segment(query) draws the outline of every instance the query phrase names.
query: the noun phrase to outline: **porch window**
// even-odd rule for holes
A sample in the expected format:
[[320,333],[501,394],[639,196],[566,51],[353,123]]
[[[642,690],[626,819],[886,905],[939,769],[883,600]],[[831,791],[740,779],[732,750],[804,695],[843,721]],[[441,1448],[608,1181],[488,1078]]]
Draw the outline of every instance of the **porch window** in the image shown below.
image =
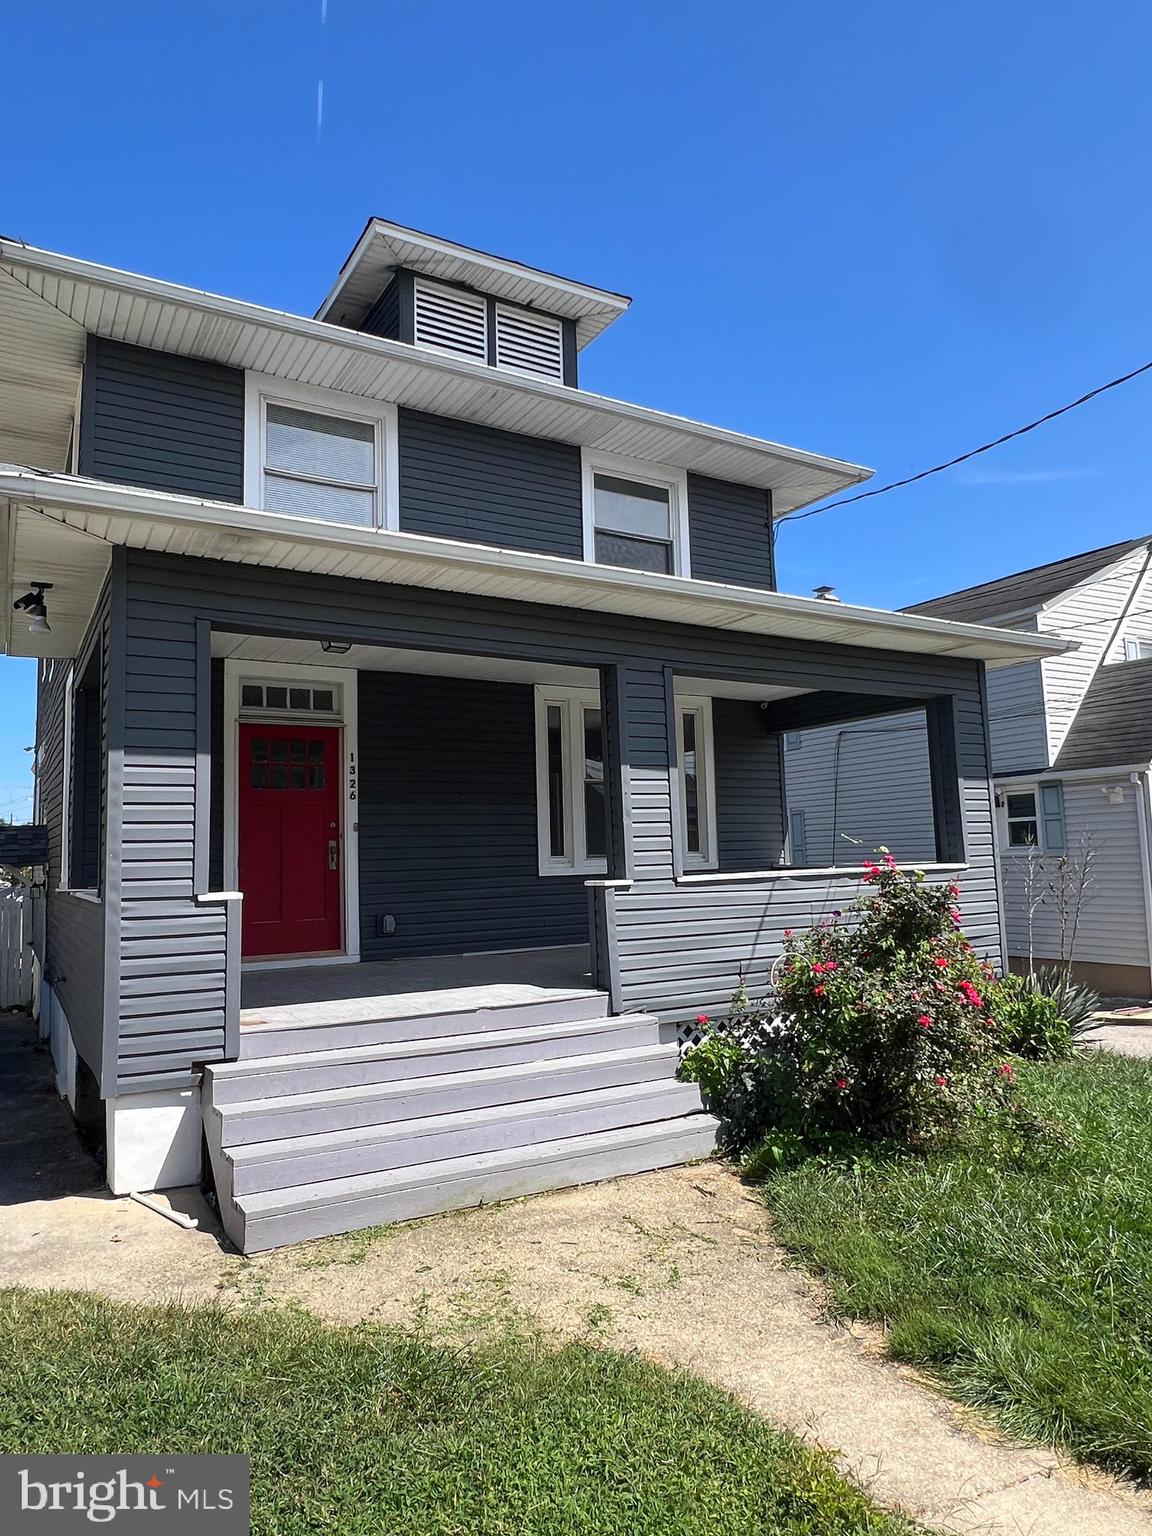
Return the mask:
[[637,461],[586,456],[584,493],[585,559],[595,563],[664,574],[688,575],[687,500],[685,473]]
[[685,868],[715,869],[717,844],[713,787],[714,773],[711,699],[707,697],[691,698],[679,697],[676,704],[679,738],[678,765],[680,792],[680,829],[682,861]]
[[387,465],[395,458],[394,435],[395,407],[275,379],[248,374],[245,455],[245,503],[267,511],[363,528],[395,526],[395,508],[389,505]]
[[91,654],[70,697],[69,754],[66,765],[68,822],[62,883],[70,889],[92,891],[100,887],[100,863],[102,830],[103,772],[101,705],[102,649],[97,645]]
[[593,689],[550,689],[536,688],[537,771],[539,862],[540,874],[602,874],[606,872],[606,820],[602,717],[599,693]]

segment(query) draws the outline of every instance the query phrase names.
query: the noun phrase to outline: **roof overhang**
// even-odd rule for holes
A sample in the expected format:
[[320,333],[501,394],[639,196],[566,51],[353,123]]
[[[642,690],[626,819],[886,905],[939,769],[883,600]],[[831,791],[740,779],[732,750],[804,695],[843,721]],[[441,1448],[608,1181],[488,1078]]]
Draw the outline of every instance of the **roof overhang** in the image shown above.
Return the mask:
[[[559,384],[518,375],[330,324],[0,240],[0,289],[17,284],[33,295],[43,312],[43,334],[71,321],[80,358],[84,332],[375,399],[771,490],[777,517],[867,480],[870,469]],[[45,367],[36,324],[11,335],[4,328],[0,376],[34,385]],[[0,460],[63,465],[66,435],[52,457],[34,450],[0,418]],[[81,373],[78,359],[71,375],[73,397]]]
[[587,344],[623,313],[632,302],[628,296],[590,286],[383,220],[372,218],[344,264],[334,285],[316,313],[315,318],[357,328],[398,268],[405,267],[444,281],[468,285],[508,302],[540,309],[575,321],[578,348]]
[[57,616],[77,604],[62,580],[49,603],[53,632],[50,650],[10,623],[13,591],[37,580],[53,580],[46,530],[71,548],[78,542],[92,551],[91,604],[104,577],[95,555],[116,545],[341,577],[463,593],[501,600],[568,607],[735,632],[1006,664],[1075,648],[1068,641],[705,581],[604,567],[569,559],[393,531],[360,529],[86,479],[13,468],[0,473],[0,495],[9,505],[4,612],[7,651],[13,654],[73,654],[80,635],[71,640]]

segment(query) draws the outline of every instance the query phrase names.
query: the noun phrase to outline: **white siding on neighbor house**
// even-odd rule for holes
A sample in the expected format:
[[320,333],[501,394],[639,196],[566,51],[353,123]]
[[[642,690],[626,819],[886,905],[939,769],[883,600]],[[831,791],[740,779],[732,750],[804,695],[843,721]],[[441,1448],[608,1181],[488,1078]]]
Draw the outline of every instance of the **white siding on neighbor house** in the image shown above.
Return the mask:
[[927,736],[923,711],[913,711],[835,726],[815,728],[796,733],[802,744],[784,749],[787,811],[803,813],[807,864],[813,867],[858,863],[882,845],[903,861],[933,861],[936,856],[935,835]]
[[[1122,637],[1126,634],[1152,638],[1151,615],[1143,611],[1152,607],[1152,568],[1148,550],[1144,546],[1054,602],[1038,615],[1038,629],[1047,634],[1060,634],[1077,641],[1079,649],[1042,661],[1050,762],[1055,761],[1094,673],[1103,662],[1123,659]],[[1131,611],[1131,619],[1120,619],[1126,607]]]
[[[1066,843],[1070,857],[1079,859],[1086,837],[1095,851],[1094,880],[1084,905],[1072,958],[1086,962],[1140,966],[1149,964],[1137,797],[1142,791],[1125,776],[1109,778],[1102,775],[1099,780],[1063,780]],[[1034,871],[1034,896],[1047,891],[1056,867],[1055,858],[1004,852],[1000,858],[1009,955],[1028,957],[1028,871]],[[1059,908],[1049,893],[1032,918],[1032,955],[1044,959],[1060,959]],[[1105,791],[1121,789],[1118,804]],[[1046,783],[1058,776],[1044,775]]]

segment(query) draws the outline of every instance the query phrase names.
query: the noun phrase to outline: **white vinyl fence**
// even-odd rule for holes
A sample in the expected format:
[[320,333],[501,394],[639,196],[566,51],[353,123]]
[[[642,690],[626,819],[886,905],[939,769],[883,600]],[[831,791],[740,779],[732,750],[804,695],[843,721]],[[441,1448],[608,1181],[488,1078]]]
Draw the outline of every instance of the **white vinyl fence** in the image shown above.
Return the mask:
[[0,887],[0,1010],[29,1006],[32,1000],[33,966],[32,936],[33,900],[31,889],[23,884],[9,888]]

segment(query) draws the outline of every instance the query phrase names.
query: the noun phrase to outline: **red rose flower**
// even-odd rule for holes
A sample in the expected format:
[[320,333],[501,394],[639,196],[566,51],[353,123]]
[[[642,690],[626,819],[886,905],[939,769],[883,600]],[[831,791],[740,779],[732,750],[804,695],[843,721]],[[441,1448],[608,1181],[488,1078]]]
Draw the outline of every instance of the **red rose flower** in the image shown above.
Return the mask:
[[942,1087],[947,1086],[947,1077],[939,1074],[935,1079],[936,1085]]
[[920,1027],[926,1030],[932,1027],[932,1020],[930,1016],[925,1013],[919,1016],[917,1021]]
[[1011,1078],[1013,1075],[1013,1069],[1010,1063],[1003,1063],[999,1069],[1000,1075],[1007,1078]]
[[816,985],[813,990],[815,995],[821,997],[826,996],[826,989],[821,985]]
[[940,969],[945,969],[949,966],[949,961],[946,957],[938,956],[934,960],[935,966]]
[[836,1079],[836,1085],[839,1090],[842,1091],[846,1090],[848,1086],[847,1080],[841,1076]]
[[702,1013],[697,1016],[697,1023],[701,1025],[706,1025],[710,1022],[708,1014]]

